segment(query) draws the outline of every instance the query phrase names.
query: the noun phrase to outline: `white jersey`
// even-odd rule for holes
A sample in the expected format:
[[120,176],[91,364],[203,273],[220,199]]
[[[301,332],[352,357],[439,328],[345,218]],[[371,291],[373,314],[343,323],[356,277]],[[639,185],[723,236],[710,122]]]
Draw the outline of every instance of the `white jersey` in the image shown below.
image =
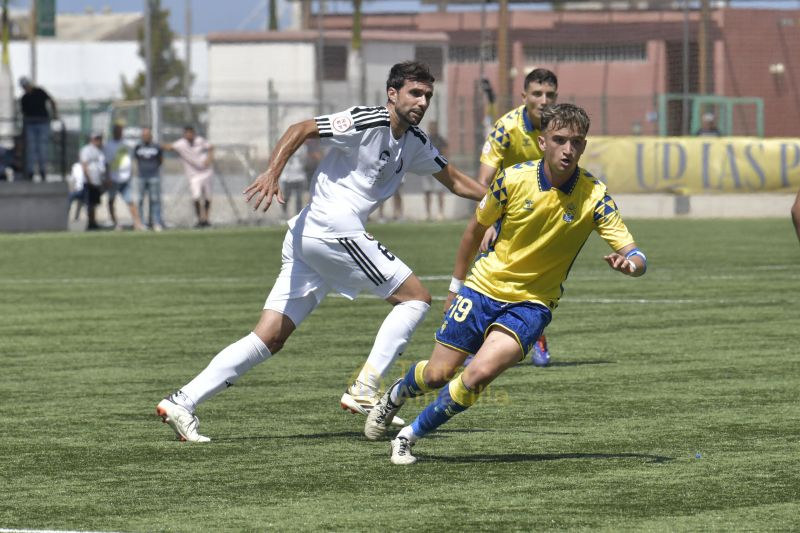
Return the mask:
[[389,110],[384,107],[353,107],[345,111],[315,118],[322,146],[331,148],[317,168],[312,179],[310,204],[288,223],[291,229],[297,228],[304,236],[323,238],[350,237],[361,234],[369,214],[396,192],[406,172],[424,175],[440,172],[448,162],[430,142],[426,134],[415,126],[410,127],[399,140],[391,134]]

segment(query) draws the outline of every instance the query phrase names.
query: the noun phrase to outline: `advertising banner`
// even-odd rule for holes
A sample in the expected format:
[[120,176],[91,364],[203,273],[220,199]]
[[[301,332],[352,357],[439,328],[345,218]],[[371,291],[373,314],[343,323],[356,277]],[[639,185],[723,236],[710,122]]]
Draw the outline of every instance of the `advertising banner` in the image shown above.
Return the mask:
[[800,138],[704,137],[589,137],[580,165],[590,171],[594,176],[607,184],[612,193],[641,193],[674,192],[682,194],[724,193],[800,190]]

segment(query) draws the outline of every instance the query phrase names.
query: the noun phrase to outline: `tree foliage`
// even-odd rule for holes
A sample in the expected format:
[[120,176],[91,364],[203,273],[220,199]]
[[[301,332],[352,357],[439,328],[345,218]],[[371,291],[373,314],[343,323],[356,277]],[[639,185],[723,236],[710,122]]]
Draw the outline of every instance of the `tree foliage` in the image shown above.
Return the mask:
[[[146,0],[151,2],[151,22],[152,86],[153,96],[178,96],[185,95],[184,79],[186,66],[182,60],[178,59],[173,46],[174,33],[169,26],[169,9],[162,9],[160,0]],[[122,76],[122,92],[125,100],[137,100],[145,98],[146,86],[145,72],[141,70],[130,83]],[[139,49],[138,53],[145,63],[146,69],[146,55],[144,23],[138,32]]]

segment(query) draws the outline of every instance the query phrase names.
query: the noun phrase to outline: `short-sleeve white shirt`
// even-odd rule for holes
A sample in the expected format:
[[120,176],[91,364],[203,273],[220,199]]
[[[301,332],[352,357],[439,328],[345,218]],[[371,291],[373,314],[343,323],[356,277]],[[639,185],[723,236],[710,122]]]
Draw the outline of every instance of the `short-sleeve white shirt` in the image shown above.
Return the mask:
[[315,118],[323,147],[331,148],[318,166],[312,179],[310,204],[289,223],[290,228],[297,228],[305,236],[321,238],[347,237],[363,233],[367,218],[381,203],[392,196],[400,185],[406,172],[424,175],[440,172],[448,162],[430,142],[426,134],[415,126],[410,127],[398,140],[391,133],[389,111],[384,107],[353,107],[344,111]]
[[80,162],[86,164],[88,171],[86,178],[89,183],[95,186],[101,186],[106,170],[106,165],[105,156],[102,150],[93,144],[89,143],[82,148],[80,152]]

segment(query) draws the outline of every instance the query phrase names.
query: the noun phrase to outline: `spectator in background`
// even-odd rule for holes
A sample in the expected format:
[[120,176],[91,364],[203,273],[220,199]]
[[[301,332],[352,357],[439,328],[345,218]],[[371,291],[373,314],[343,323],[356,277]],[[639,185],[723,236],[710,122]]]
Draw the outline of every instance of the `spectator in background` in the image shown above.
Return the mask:
[[[25,178],[32,181],[36,165],[43,182],[46,178],[46,160],[49,146],[50,132],[50,120],[58,118],[57,106],[52,97],[43,89],[34,85],[27,77],[22,77],[19,81],[24,93],[20,100],[25,142]],[[51,109],[48,111],[48,103]]]
[[85,177],[81,162],[77,162],[72,165],[71,172],[67,179],[68,181],[69,192],[68,199],[68,213],[71,211],[73,203],[77,202],[78,206],[75,212],[74,218],[75,222],[79,219],[82,206],[86,203],[85,198],[86,193],[85,188]]
[[189,182],[190,190],[194,204],[197,217],[196,227],[210,227],[209,216],[211,200],[213,169],[213,146],[204,138],[196,134],[193,126],[184,126],[183,137],[175,142],[162,145],[163,150],[174,151],[182,160],[185,174]]
[[306,179],[305,161],[308,155],[305,146],[301,146],[289,160],[282,173],[279,180],[279,185],[283,193],[285,201],[281,206],[284,219],[288,219],[288,206],[292,198],[294,198],[294,215],[298,214],[302,209],[305,204],[304,194],[308,189],[308,183]]
[[149,214],[147,218],[149,227],[158,233],[164,229],[164,225],[161,213],[161,183],[160,170],[163,160],[163,152],[160,146],[153,142],[152,133],[150,127],[143,127],[141,134],[141,140],[135,147],[133,153],[137,163],[138,177],[139,212],[144,219],[144,197],[148,197]]
[[798,191],[795,201],[791,209],[791,214],[797,236],[800,241],[800,191]]
[[719,129],[717,128],[715,116],[713,113],[708,112],[703,114],[701,121],[701,125],[700,129],[696,131],[696,136],[714,136],[718,137],[722,135]]
[[101,198],[103,182],[106,175],[106,164],[104,152],[102,148],[103,144],[102,133],[98,132],[92,132],[89,143],[80,150],[80,162],[85,179],[84,187],[88,221],[86,230],[95,230],[100,228],[96,221],[96,207],[99,203]]
[[[433,220],[432,211],[432,197],[435,193],[437,197],[438,211],[437,220],[443,220],[444,216],[444,187],[430,175],[422,176],[422,183],[425,201],[426,215],[427,220]],[[436,147],[443,156],[448,157],[448,142],[438,133],[438,123],[434,121],[429,124],[428,132],[429,139],[432,145]]]
[[138,211],[133,201],[132,176],[132,160],[129,147],[125,143],[123,139],[123,127],[119,124],[114,124],[112,132],[112,139],[104,145],[104,151],[108,176],[110,180],[107,199],[109,214],[115,229],[121,229],[115,214],[115,200],[118,193],[129,208],[135,231],[144,229],[140,219]]

